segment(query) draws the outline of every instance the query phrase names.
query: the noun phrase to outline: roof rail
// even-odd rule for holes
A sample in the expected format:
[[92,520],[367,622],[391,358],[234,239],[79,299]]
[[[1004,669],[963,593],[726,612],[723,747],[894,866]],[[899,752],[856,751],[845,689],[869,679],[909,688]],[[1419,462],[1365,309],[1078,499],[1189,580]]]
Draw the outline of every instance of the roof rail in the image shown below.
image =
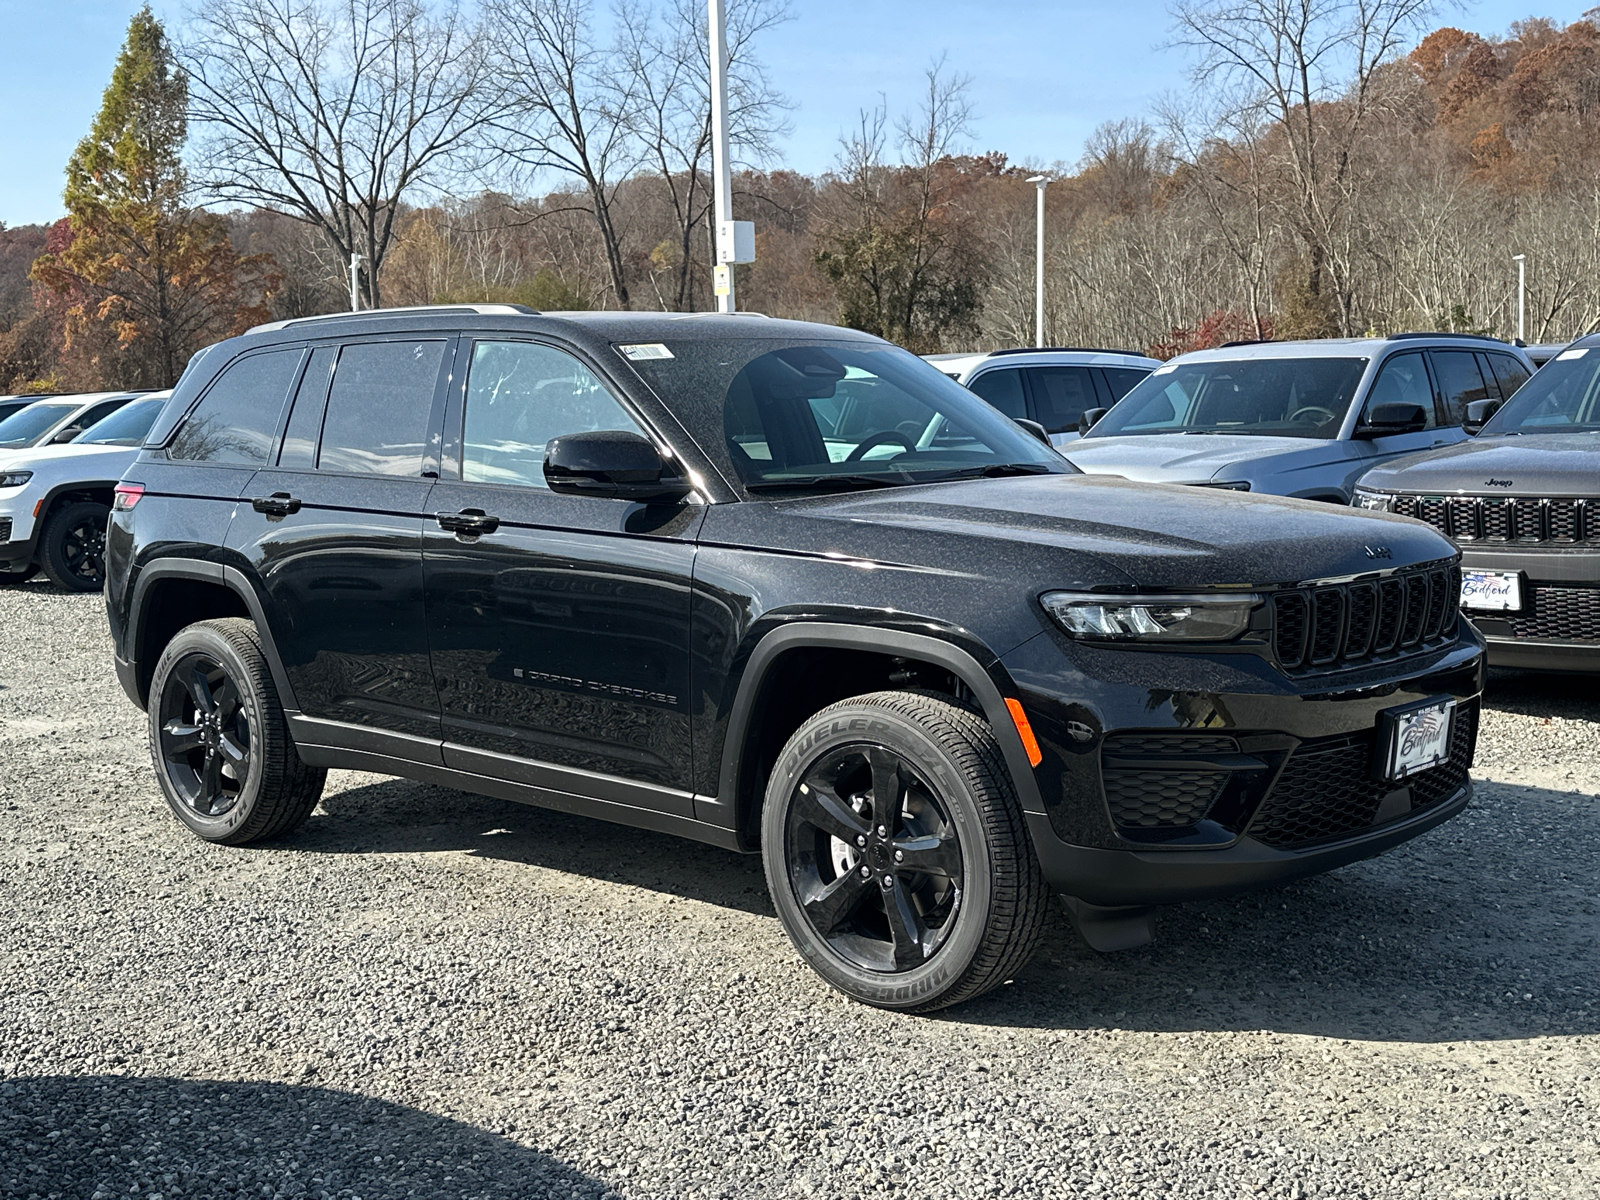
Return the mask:
[[1431,338],[1455,339],[1504,342],[1504,339],[1485,334],[1478,334],[1435,331],[1412,331],[1388,335],[1387,340],[1401,340]]
[[412,313],[499,315],[540,315],[538,311],[524,305],[508,303],[477,303],[473,304],[433,305],[386,308],[341,312],[286,319],[254,326],[245,333],[271,332],[306,323],[362,319]]
[[1259,339],[1243,339],[1231,340],[1220,344],[1219,348],[1226,348],[1273,343],[1276,339],[1268,338],[1261,338]]
[[1020,347],[995,350],[988,353],[989,357],[1031,353],[1065,352],[1118,354],[1139,357],[1150,357],[1140,351],[1091,347],[1069,346],[1053,346],[1051,347]]

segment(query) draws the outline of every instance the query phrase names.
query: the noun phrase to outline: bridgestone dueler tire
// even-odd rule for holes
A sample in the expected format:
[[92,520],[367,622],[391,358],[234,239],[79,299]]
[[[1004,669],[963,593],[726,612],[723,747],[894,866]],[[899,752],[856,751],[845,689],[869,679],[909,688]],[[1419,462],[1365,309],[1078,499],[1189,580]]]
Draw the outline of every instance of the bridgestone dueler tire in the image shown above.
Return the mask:
[[[70,591],[91,592],[103,589],[105,577],[103,561],[105,529],[110,513],[108,506],[94,501],[76,501],[62,506],[49,514],[40,533],[37,555],[40,566],[53,584]],[[76,535],[76,531],[90,527],[95,529],[92,549]],[[78,558],[74,559],[71,550],[77,550]],[[81,569],[87,563],[88,574]]]
[[[224,618],[198,623],[181,630],[169,643],[157,663],[150,688],[148,733],[153,765],[162,792],[177,817],[203,840],[237,846],[279,837],[300,826],[316,807],[325,785],[326,769],[304,765],[291,738],[255,624],[243,618]],[[160,700],[177,664],[197,653],[217,662],[237,690],[250,732],[250,765],[232,809],[218,816],[204,816],[186,803],[169,775],[161,744]]]
[[[826,981],[854,999],[879,1007],[916,1013],[929,1012],[969,1000],[1009,980],[1034,954],[1044,931],[1049,895],[1000,746],[987,722],[974,712],[939,697],[918,692],[888,691],[855,697],[825,708],[806,721],[782,749],[769,781],[763,806],[762,849],[767,881],[781,922],[798,950]],[[946,939],[923,964],[900,970],[874,971],[847,959],[819,934],[806,916],[790,873],[790,808],[811,768],[839,751],[860,745],[885,747],[912,766],[936,793],[960,842],[964,887]]]

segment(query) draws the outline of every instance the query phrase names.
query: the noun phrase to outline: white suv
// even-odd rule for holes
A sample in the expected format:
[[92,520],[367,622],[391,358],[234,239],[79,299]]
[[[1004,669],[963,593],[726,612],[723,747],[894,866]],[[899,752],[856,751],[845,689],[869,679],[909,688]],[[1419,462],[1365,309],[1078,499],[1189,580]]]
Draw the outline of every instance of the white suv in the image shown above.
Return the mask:
[[982,353],[936,354],[925,359],[1011,418],[1036,421],[1049,433],[1051,444],[1058,447],[1079,437],[1080,419],[1085,412],[1108,409],[1161,364],[1159,360],[1130,352],[1076,348],[1021,348]]
[[75,591],[97,591],[104,583],[103,547],[106,521],[112,504],[112,490],[134,457],[171,393],[163,390],[129,400],[67,443],[42,445],[0,457],[0,584],[19,582],[32,577],[41,567],[56,585]]

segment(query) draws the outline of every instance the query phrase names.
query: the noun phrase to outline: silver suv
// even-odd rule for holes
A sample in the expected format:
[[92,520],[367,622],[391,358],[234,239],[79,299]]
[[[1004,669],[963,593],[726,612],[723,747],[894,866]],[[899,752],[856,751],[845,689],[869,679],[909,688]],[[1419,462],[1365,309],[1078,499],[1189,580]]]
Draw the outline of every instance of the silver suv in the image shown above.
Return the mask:
[[1247,344],[1191,353],[1166,362],[1096,422],[1064,453],[1080,470],[1150,482],[1172,482],[1349,503],[1357,479],[1373,467],[1396,457],[1464,441],[1468,404],[1509,398],[1533,372],[1522,349],[1491,338],[1445,334],[1399,334],[1392,337]]
[[1160,360],[1125,351],[1078,348],[1023,348],[980,353],[926,355],[927,360],[1009,417],[1035,421],[1047,431],[1052,445],[1059,447],[1078,438],[1083,413],[1108,409],[1161,364]]

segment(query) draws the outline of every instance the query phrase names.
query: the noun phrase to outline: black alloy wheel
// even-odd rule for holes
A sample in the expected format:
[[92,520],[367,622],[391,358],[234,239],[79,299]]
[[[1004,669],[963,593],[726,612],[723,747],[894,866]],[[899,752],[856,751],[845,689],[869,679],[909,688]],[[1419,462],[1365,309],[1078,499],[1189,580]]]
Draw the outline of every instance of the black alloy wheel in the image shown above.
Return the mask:
[[874,972],[900,972],[923,965],[941,948],[952,927],[963,893],[963,858],[960,841],[946,805],[908,759],[886,747],[868,744],[843,747],[816,761],[798,786],[788,811],[787,860],[790,884],[813,931],[845,959]]
[[72,591],[89,592],[102,589],[105,582],[106,527],[110,511],[106,505],[91,501],[76,501],[60,507],[47,518],[40,539],[40,560],[46,575],[58,586]]
[[767,782],[761,825],[761,853],[777,915],[796,948],[828,983],[856,1000],[900,1011],[927,1012],[971,999],[1003,983],[1030,959],[1042,935],[1049,896],[1002,749],[985,716],[942,694],[909,690],[868,693],[827,706],[800,725],[779,753]]
[[176,816],[203,840],[240,846],[282,835],[304,823],[318,802],[326,779],[326,768],[306,766],[293,742],[258,630],[249,619],[221,618],[189,625],[173,636],[154,667],[148,702],[148,732],[152,760],[163,795]]
[[159,748],[166,776],[181,801],[203,818],[218,818],[233,810],[248,782],[252,764],[250,723],[238,687],[219,660],[197,650],[177,661],[168,675],[160,696],[157,723]]

